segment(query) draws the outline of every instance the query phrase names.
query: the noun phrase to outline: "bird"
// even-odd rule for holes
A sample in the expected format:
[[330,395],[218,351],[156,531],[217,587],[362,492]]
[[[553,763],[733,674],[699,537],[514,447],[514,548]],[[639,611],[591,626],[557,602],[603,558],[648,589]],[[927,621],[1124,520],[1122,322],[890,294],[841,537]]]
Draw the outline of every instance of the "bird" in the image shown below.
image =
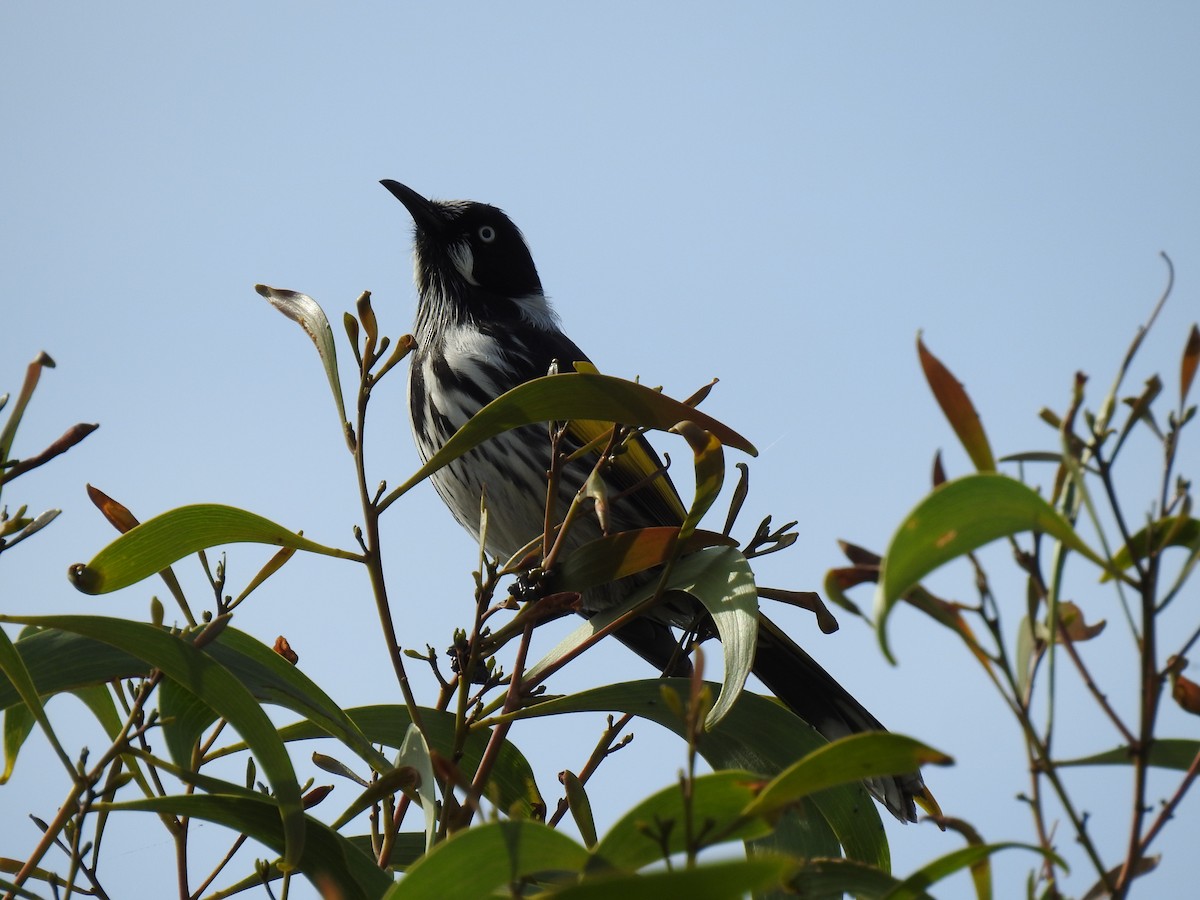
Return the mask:
[[[432,200],[396,180],[380,181],[413,217],[413,274],[418,297],[408,384],[410,423],[418,454],[424,463],[478,410],[509,390],[528,381],[591,360],[563,330],[558,315],[546,295],[528,245],[521,231],[500,208],[481,202]],[[541,535],[545,527],[550,443],[546,425],[527,425],[498,434],[431,475],[435,489],[458,522],[479,541],[481,496],[486,489],[487,520],[485,551],[493,558],[506,560]],[[860,732],[885,730],[881,723],[775,623],[760,612],[753,673],[790,709],[829,740]],[[646,472],[621,456],[602,472],[612,502],[607,503],[607,533],[654,526],[680,525],[685,511],[668,474],[649,477],[662,470],[658,455],[642,436],[634,439]],[[678,644],[671,627],[690,628],[704,611],[697,600],[673,596],[616,631],[614,636],[662,673],[680,674]],[[901,822],[917,821],[916,802],[929,810],[932,799],[918,771],[904,775],[866,780],[866,787]],[[587,616],[621,600],[629,585],[618,582],[584,592],[580,611]],[[559,481],[559,507],[563,512],[593,466],[590,462],[565,469]],[[596,516],[578,516],[568,536],[574,547],[605,534]]]

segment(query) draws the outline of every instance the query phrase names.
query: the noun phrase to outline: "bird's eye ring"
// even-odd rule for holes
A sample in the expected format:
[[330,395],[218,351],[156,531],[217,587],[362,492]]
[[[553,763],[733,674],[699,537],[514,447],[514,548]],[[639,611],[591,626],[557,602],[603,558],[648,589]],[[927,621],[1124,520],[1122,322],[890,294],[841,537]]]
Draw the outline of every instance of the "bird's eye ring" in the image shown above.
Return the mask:
[[485,243],[490,243],[494,241],[496,237],[496,231],[491,225],[484,225],[479,228],[478,233],[479,238]]

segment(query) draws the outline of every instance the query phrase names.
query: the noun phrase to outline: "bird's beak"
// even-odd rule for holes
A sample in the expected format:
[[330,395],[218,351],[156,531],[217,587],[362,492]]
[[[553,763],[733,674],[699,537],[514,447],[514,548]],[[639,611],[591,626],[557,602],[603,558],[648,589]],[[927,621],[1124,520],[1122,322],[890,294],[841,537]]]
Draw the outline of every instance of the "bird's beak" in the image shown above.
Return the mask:
[[419,230],[435,234],[439,233],[444,229],[445,221],[441,213],[430,201],[407,186],[390,179],[385,179],[379,182],[401,202],[402,202],[412,217]]

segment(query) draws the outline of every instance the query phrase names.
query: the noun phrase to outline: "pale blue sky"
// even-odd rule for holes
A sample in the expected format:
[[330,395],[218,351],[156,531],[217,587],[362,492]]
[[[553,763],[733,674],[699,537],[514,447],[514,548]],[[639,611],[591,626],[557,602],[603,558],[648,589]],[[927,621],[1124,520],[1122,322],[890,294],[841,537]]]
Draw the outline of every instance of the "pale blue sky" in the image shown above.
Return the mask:
[[[480,199],[505,208],[523,230],[568,330],[605,371],[661,383],[678,397],[719,375],[707,407],[759,445],[743,530],[764,514],[801,519],[799,548],[763,561],[764,583],[815,589],[844,537],[877,549],[926,487],[933,450],[944,446],[952,475],[969,467],[924,388],[913,346],[916,330],[968,386],[1000,453],[1053,446],[1054,435],[1035,419],[1041,405],[1063,408],[1076,368],[1101,391],[1166,281],[1160,250],[1177,263],[1176,291],[1129,382],[1134,388],[1155,368],[1171,379],[1197,305],[1200,265],[1200,9],[1193,4],[758,4],[734,12],[720,4],[449,5],[258,3],[63,5],[8,1],[0,7],[0,298],[0,390],[16,390],[26,362],[42,348],[53,356],[17,447],[30,454],[77,420],[103,427],[72,454],[6,490],[4,502],[65,510],[51,529],[0,560],[0,608],[7,612],[78,611],[143,616],[153,584],[94,600],[73,592],[63,573],[112,538],[82,492],[91,481],[144,517],[189,502],[240,504],[325,542],[347,545],[357,516],[352,472],[312,347],[252,291],[255,281],[309,292],[336,320],[369,288],[385,332],[406,332],[413,312],[407,213],[376,181],[394,177],[433,197]],[[956,755],[959,766],[929,776],[946,812],[970,818],[989,840],[1028,839],[1028,817],[1013,795],[1027,789],[1017,732],[957,644],[908,611],[895,617],[899,669],[885,667],[866,628],[844,615],[840,634],[823,638],[804,614],[779,616],[886,723]],[[239,626],[269,640],[286,633],[309,674],[347,705],[395,698],[364,575],[348,564],[297,558],[245,611]],[[393,590],[406,644],[443,646],[469,613],[472,546],[426,488],[388,514]],[[602,821],[673,778],[683,751],[642,724],[634,744],[599,774],[594,797]],[[399,372],[376,393],[372,475],[395,484],[415,470]],[[21,857],[37,838],[23,811],[47,814],[62,794],[35,791],[36,752],[29,753],[0,806],[0,854]],[[572,722],[577,747],[545,727],[524,740],[549,794],[558,768],[581,766],[603,721]],[[110,849],[110,866],[162,864],[138,879],[172,879],[169,842],[148,820]],[[1186,839],[1199,821],[1192,796],[1146,892],[1176,896],[1191,874]],[[1127,781],[1108,771],[1089,783],[1115,785],[1111,802],[1091,805],[1093,833],[1110,853],[1125,841]],[[900,873],[960,845],[924,825],[889,829]],[[1059,712],[1080,717],[1061,748],[1064,755],[1108,748],[1118,741],[1083,701]],[[617,646],[599,670],[568,672],[562,690],[648,672]],[[1015,895],[1033,858],[1012,853],[999,859],[999,896]],[[1099,617],[1118,618],[1113,596],[1081,576],[1076,599]],[[266,554],[236,547],[231,578],[247,578]],[[1121,660],[1129,645],[1115,621],[1100,652]],[[1064,830],[1062,851],[1077,864],[1076,894],[1091,881]],[[1194,736],[1195,723],[1168,713],[1166,734]],[[969,601],[970,580],[960,575],[937,584]],[[200,573],[179,566],[199,603]],[[1021,595],[1002,596],[1015,627]],[[1150,495],[1136,493],[1129,510],[1143,516]],[[1195,476],[1195,444],[1180,460]]]

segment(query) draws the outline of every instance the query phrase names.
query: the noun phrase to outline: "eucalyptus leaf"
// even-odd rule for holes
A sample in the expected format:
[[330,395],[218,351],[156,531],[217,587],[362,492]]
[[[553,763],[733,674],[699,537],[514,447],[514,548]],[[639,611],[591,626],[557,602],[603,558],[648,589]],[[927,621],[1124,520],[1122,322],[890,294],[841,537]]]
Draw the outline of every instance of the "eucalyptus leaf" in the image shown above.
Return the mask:
[[[796,812],[786,812],[774,835],[753,842],[753,846],[804,858],[835,857],[844,849],[847,856],[887,871],[891,864],[885,833],[876,807],[862,783],[856,782],[820,791],[799,802]],[[714,770],[748,770],[770,779],[810,752],[829,743],[810,726],[775,700],[744,691],[727,716],[702,738],[697,750]],[[689,680],[667,678],[613,684],[537,704],[513,715],[514,719],[585,711],[627,712],[656,723],[683,737],[684,720],[663,701],[663,689],[672,690],[681,698],[689,697]]]
[[63,615],[38,617],[0,616],[0,622],[12,622],[73,632],[110,645],[137,657],[201,699],[230,723],[246,741],[262,768],[275,794],[272,802],[286,835],[285,865],[295,864],[304,848],[304,824],[299,785],[290,759],[270,720],[247,688],[225,668],[182,635],[148,624],[104,617]]
[[[373,900],[383,894],[392,883],[392,878],[353,843],[316,819],[302,815],[301,824],[306,834],[303,850],[288,867],[300,872],[325,896],[336,896],[345,900]],[[291,848],[290,839],[281,827],[275,804],[270,799],[239,794],[222,795],[200,794],[154,797],[109,804],[98,804],[102,809],[147,811],[210,821],[251,837],[278,853]]]
[[909,513],[897,529],[884,556],[875,603],[876,630],[881,646],[890,660],[895,661],[888,644],[886,627],[889,615],[896,602],[925,576],[945,563],[963,556],[997,539],[1031,531],[1050,535],[1105,570],[1109,565],[1085,544],[1068,521],[1035,491],[1017,480],[992,472],[981,472],[944,483],[929,494]]
[[75,564],[69,568],[69,577],[77,589],[88,594],[108,593],[129,586],[164,569],[183,557],[201,550],[221,545],[246,542],[282,546],[361,562],[360,555],[314,542],[254,513],[232,507],[215,504],[197,504],[171,510],[138,525],[120,536],[102,550],[87,564]]
[[523,383],[483,407],[454,434],[442,446],[412,477],[388,494],[380,504],[384,508],[433,473],[457,459],[481,443],[507,430],[534,423],[573,420],[595,420],[666,431],[681,422],[689,421],[710,432],[723,444],[757,456],[755,447],[737,432],[699,411],[635,382],[591,372],[573,372],[546,376]]
[[576,873],[582,871],[588,860],[588,851],[561,833],[539,822],[529,821],[497,821],[483,824],[458,832],[436,846],[409,869],[404,878],[384,895],[386,900],[443,900],[447,897],[481,898],[531,877],[553,873]]
[[275,288],[257,283],[255,290],[282,313],[301,327],[313,342],[318,352],[330,387],[333,393],[340,422],[346,435],[350,435],[337,365],[336,350],[332,329],[324,312],[318,303],[307,295],[292,290]]

